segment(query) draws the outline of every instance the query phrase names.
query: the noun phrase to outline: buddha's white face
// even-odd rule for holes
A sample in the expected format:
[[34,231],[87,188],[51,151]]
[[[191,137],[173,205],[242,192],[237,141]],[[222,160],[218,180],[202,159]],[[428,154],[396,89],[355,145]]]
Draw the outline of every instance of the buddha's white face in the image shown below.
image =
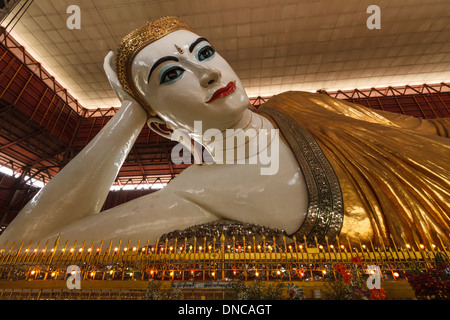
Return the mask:
[[170,129],[183,129],[193,132],[194,128],[194,121],[202,121],[203,131],[211,128],[225,130],[239,121],[249,104],[249,100],[238,77],[229,65],[213,48],[207,40],[194,33],[180,29],[143,48],[135,58],[132,65],[132,76],[137,88],[158,116],[164,120]]

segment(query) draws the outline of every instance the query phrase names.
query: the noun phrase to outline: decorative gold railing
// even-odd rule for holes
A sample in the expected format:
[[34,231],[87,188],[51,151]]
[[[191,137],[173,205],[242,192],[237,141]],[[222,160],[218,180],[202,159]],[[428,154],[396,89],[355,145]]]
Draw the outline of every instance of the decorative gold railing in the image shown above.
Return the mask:
[[[336,263],[345,264],[349,270],[354,270],[359,276],[363,276],[369,265],[377,265],[381,271],[382,281],[391,281],[404,278],[407,271],[413,268],[425,270],[433,266],[438,252],[443,257],[450,258],[450,253],[444,243],[434,244],[412,244],[402,248],[395,246],[387,246],[375,247],[369,240],[367,246],[361,242],[352,243],[347,239],[346,243],[340,243],[338,239],[333,245],[326,238],[324,243],[307,243],[305,238],[301,242],[294,238],[287,240],[284,236],[281,242],[274,238],[269,240],[264,238],[257,243],[254,238],[235,238],[227,239],[223,236],[209,241],[205,238],[181,239],[158,241],[151,246],[148,240],[144,243],[119,242],[117,246],[101,242],[98,247],[92,242],[83,241],[79,244],[60,244],[58,239],[53,245],[37,243],[4,244],[0,251],[0,280],[66,280],[69,275],[67,268],[72,265],[79,267],[82,280],[147,280],[151,279],[177,281],[216,281],[239,280],[249,281],[254,279],[286,281],[322,281],[325,277],[334,276]],[[361,262],[357,265],[354,261],[356,257]]]

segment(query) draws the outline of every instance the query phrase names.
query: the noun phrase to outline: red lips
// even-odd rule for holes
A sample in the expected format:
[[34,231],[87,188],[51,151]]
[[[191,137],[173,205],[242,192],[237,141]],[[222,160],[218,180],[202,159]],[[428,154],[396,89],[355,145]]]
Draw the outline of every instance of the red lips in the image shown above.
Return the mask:
[[210,100],[205,103],[210,103],[215,100],[220,98],[225,97],[229,95],[236,90],[236,86],[235,82],[230,82],[224,87],[215,91],[213,95],[210,99]]

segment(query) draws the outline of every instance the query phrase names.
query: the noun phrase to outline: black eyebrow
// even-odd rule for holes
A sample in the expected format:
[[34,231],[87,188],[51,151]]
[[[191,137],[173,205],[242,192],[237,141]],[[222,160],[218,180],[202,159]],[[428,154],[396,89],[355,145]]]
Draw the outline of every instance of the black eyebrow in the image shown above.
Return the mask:
[[189,48],[189,51],[192,53],[193,50],[197,44],[203,41],[209,42],[206,38],[200,37],[202,38],[199,38],[192,43]]
[[162,63],[168,61],[172,61],[179,62],[179,59],[175,57],[171,56],[166,56],[156,61],[152,67],[149,73],[148,79],[147,83],[149,83],[151,75],[155,68]]

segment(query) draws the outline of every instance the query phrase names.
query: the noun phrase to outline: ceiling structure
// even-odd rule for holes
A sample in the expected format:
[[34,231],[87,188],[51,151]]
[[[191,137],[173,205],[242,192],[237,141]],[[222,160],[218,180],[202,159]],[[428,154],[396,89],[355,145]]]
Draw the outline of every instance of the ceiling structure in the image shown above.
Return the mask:
[[[201,35],[209,39],[216,49],[230,64],[241,79],[250,97],[269,96],[288,90],[312,91],[397,86],[445,82],[450,81],[450,28],[449,19],[450,5],[448,0],[409,1],[337,0],[330,1],[318,0],[214,0],[210,1],[190,0],[61,0],[57,1],[41,0],[33,2],[15,26],[11,34],[86,108],[102,108],[117,107],[119,102],[111,88],[103,70],[103,59],[110,50],[115,51],[124,35],[150,20],[169,15],[179,16],[186,21]],[[365,23],[372,13],[367,13],[367,8],[375,3],[380,7],[381,29],[369,29]],[[78,5],[81,11],[81,29],[68,29],[66,21],[73,14],[66,10],[71,5]],[[14,17],[14,11],[3,24]]]

